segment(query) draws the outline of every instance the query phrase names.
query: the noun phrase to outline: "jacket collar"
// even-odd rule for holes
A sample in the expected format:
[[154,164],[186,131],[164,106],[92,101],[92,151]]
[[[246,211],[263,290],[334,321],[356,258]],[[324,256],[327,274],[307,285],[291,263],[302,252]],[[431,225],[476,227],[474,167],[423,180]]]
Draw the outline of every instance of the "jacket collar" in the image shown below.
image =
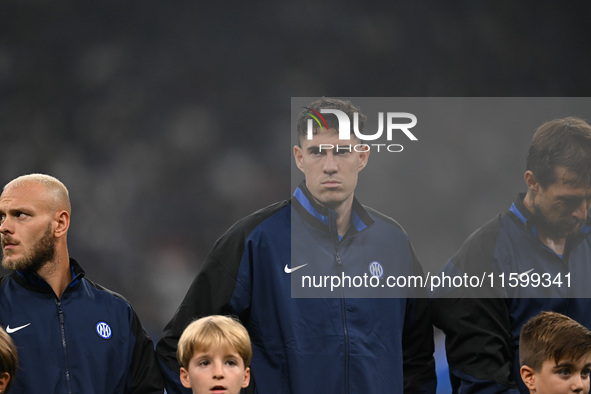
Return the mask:
[[[316,202],[307,188],[303,180],[295,190],[292,199],[292,204],[305,219],[316,227],[323,228],[328,228],[332,226],[332,222],[336,220],[336,212],[329,208],[322,206]],[[352,225],[348,231],[360,232],[375,222],[364,207],[354,198],[352,205],[351,219]]]
[[[28,289],[42,293],[49,293],[53,294],[53,291],[47,282],[35,272],[27,270],[16,270],[11,275],[20,285]],[[72,279],[65,292],[69,292],[78,287],[80,280],[84,277],[85,273],[77,261],[70,257],[70,268],[72,275]]]
[[[523,202],[526,194],[524,193],[519,193],[516,199],[511,206],[509,210],[519,221],[523,226],[525,230],[532,232],[533,235],[537,237],[537,232],[532,219],[533,215],[525,206]],[[591,218],[587,215],[586,223],[581,227],[580,232],[586,234],[591,231]]]

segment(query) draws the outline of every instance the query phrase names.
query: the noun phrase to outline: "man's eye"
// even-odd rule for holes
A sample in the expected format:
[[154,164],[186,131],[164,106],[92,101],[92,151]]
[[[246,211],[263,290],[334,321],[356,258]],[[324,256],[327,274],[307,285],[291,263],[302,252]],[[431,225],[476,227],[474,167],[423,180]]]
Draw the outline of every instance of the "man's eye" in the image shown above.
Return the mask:
[[233,366],[237,365],[237,362],[234,360],[228,360],[226,363],[229,365]]
[[588,378],[591,372],[591,369],[587,368],[585,369],[583,369],[581,373],[581,376],[585,378]]
[[205,366],[209,365],[209,361],[207,360],[203,360],[199,362],[198,365],[201,366]]

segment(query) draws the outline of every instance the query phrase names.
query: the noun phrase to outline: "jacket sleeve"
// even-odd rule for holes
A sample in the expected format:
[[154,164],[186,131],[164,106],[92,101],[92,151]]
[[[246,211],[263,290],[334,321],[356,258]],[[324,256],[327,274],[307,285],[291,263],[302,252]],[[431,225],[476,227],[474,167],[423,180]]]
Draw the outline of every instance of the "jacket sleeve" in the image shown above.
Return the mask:
[[243,259],[248,259],[247,253],[244,253],[246,238],[250,230],[244,223],[238,222],[223,235],[216,243],[206,258],[175,314],[165,328],[156,348],[156,350],[168,394],[192,392],[181,385],[179,376],[180,366],[176,357],[177,344],[181,334],[189,323],[198,318],[212,314],[237,315],[242,321],[246,321],[249,308],[245,308],[241,311],[235,311],[230,309],[230,301],[235,288],[240,265]]
[[470,298],[456,299],[451,298],[435,300],[432,305],[433,317],[436,326],[442,329],[446,335],[446,351],[454,388],[463,393],[518,393],[515,382],[510,379],[511,370],[512,350],[509,318],[506,304],[503,299],[484,299]]
[[129,390],[125,391],[129,394],[133,394],[164,393],[164,385],[162,375],[157,362],[153,343],[141,324],[137,315],[133,311],[132,330],[136,340],[133,351],[130,369],[130,374],[131,384]]
[[[434,325],[440,328],[446,334],[446,352],[454,392],[469,393],[519,393],[515,382],[511,379],[512,361],[512,345],[510,319],[507,304],[503,294],[496,288],[487,293],[474,293],[471,289],[454,289],[444,298],[432,299],[431,308]],[[447,264],[445,270],[480,275],[482,271],[492,272],[494,266],[493,261],[497,237],[500,230],[500,218],[497,217],[470,236],[459,250]],[[490,297],[481,297],[485,294]]]
[[[403,354],[404,388],[404,393],[435,393],[437,384],[435,371],[433,329],[429,307],[429,303],[426,292],[422,289],[418,288],[419,294],[416,294],[416,298],[411,298],[407,299],[407,304],[403,336]],[[413,274],[423,276],[423,271],[413,251]]]

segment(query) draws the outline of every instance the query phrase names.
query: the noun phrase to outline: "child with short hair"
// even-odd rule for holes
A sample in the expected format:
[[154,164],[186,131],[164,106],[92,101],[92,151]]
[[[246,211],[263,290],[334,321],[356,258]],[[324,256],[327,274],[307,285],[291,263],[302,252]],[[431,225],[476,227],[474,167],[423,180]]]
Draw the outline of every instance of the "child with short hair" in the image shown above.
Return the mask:
[[193,394],[211,393],[238,394],[242,388],[247,387],[250,381],[250,363],[252,355],[251,342],[247,331],[239,321],[227,316],[211,315],[197,320],[188,325],[179,339],[177,353],[177,358],[181,366],[180,371],[180,380],[184,387],[192,389]]
[[0,393],[8,393],[14,381],[18,364],[18,357],[15,345],[12,339],[1,326],[0,329]]
[[530,319],[521,329],[519,346],[520,370],[521,378],[531,393],[543,394],[548,393],[556,394],[563,393],[589,393],[590,385],[589,376],[591,372],[591,331],[572,319],[556,312],[543,312]]

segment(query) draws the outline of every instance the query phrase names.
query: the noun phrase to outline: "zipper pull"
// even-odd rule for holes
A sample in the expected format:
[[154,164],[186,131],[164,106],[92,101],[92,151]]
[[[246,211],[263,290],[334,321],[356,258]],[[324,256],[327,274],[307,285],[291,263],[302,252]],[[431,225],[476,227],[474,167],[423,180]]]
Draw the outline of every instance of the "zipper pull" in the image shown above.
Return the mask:
[[57,301],[56,303],[58,308],[58,312],[60,324],[64,324],[64,315],[63,310],[61,305],[61,301]]

